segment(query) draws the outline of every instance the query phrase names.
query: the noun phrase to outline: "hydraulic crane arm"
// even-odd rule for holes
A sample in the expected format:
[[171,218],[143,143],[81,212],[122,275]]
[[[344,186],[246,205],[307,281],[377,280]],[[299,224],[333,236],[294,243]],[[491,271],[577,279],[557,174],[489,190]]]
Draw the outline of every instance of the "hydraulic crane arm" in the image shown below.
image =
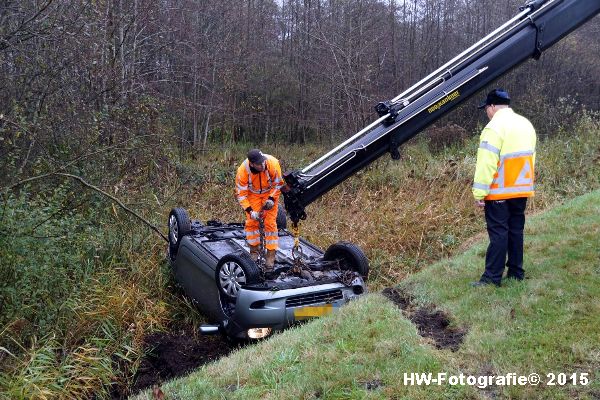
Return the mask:
[[532,57],[538,59],[543,52],[569,33],[600,12],[600,0],[532,0],[525,4],[517,15],[466,50],[390,101],[379,103],[376,107],[379,118],[356,134],[320,158],[301,170],[286,173],[284,177],[287,185],[283,190],[287,212],[294,223],[306,218],[305,207],[346,179],[388,152],[395,159],[399,158],[398,147],[467,99],[490,82]]

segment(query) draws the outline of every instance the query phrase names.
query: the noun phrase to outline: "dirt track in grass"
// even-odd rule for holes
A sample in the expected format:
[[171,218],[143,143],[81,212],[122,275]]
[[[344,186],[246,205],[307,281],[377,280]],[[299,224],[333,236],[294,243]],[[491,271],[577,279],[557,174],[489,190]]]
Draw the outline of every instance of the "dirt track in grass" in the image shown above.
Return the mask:
[[466,328],[458,327],[450,327],[451,321],[449,316],[442,311],[436,309],[435,306],[419,307],[415,306],[412,301],[410,295],[395,288],[387,288],[382,291],[382,294],[400,308],[405,316],[410,319],[411,322],[416,325],[419,335],[432,340],[435,347],[439,349],[449,349],[455,352],[460,347],[467,332]]

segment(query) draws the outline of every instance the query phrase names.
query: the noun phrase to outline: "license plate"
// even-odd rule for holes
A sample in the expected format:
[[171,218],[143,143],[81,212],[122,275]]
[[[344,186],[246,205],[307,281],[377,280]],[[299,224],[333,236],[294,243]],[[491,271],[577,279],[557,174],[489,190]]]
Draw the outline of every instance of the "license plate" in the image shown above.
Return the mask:
[[298,320],[310,318],[317,317],[330,314],[334,310],[334,306],[331,304],[327,304],[319,306],[308,306],[296,308],[294,310],[294,317]]

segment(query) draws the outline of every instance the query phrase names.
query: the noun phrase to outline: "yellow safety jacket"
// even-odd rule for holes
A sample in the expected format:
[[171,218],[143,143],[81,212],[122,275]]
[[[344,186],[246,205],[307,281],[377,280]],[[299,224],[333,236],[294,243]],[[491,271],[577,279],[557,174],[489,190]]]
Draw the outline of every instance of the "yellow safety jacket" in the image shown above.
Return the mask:
[[523,197],[530,197],[534,195],[534,177],[536,134],[532,124],[524,117],[517,114],[510,108],[505,108],[497,111],[483,130],[480,137],[480,144],[477,154],[477,162],[472,191],[476,200],[499,200]]
[[267,154],[263,154],[266,158],[266,166],[265,170],[259,173],[252,173],[250,167],[248,158],[238,167],[236,178],[236,193],[239,204],[245,209],[252,207],[255,211],[259,211],[262,204],[268,197],[271,197],[277,202],[280,195],[280,190],[284,183],[279,162],[276,158]]

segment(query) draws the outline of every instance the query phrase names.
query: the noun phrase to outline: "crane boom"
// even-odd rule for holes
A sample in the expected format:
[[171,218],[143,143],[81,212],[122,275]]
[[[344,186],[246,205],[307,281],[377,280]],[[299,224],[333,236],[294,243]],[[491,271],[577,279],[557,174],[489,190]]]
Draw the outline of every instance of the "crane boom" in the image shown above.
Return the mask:
[[305,208],[314,201],[343,181],[388,152],[394,160],[400,157],[398,147],[460,104],[495,79],[532,57],[538,59],[545,50],[600,12],[600,0],[531,0],[521,7],[517,15],[464,51],[393,99],[377,104],[378,119],[303,169],[289,172],[284,175],[286,186],[282,191],[285,198],[285,207],[293,223],[306,218]]

